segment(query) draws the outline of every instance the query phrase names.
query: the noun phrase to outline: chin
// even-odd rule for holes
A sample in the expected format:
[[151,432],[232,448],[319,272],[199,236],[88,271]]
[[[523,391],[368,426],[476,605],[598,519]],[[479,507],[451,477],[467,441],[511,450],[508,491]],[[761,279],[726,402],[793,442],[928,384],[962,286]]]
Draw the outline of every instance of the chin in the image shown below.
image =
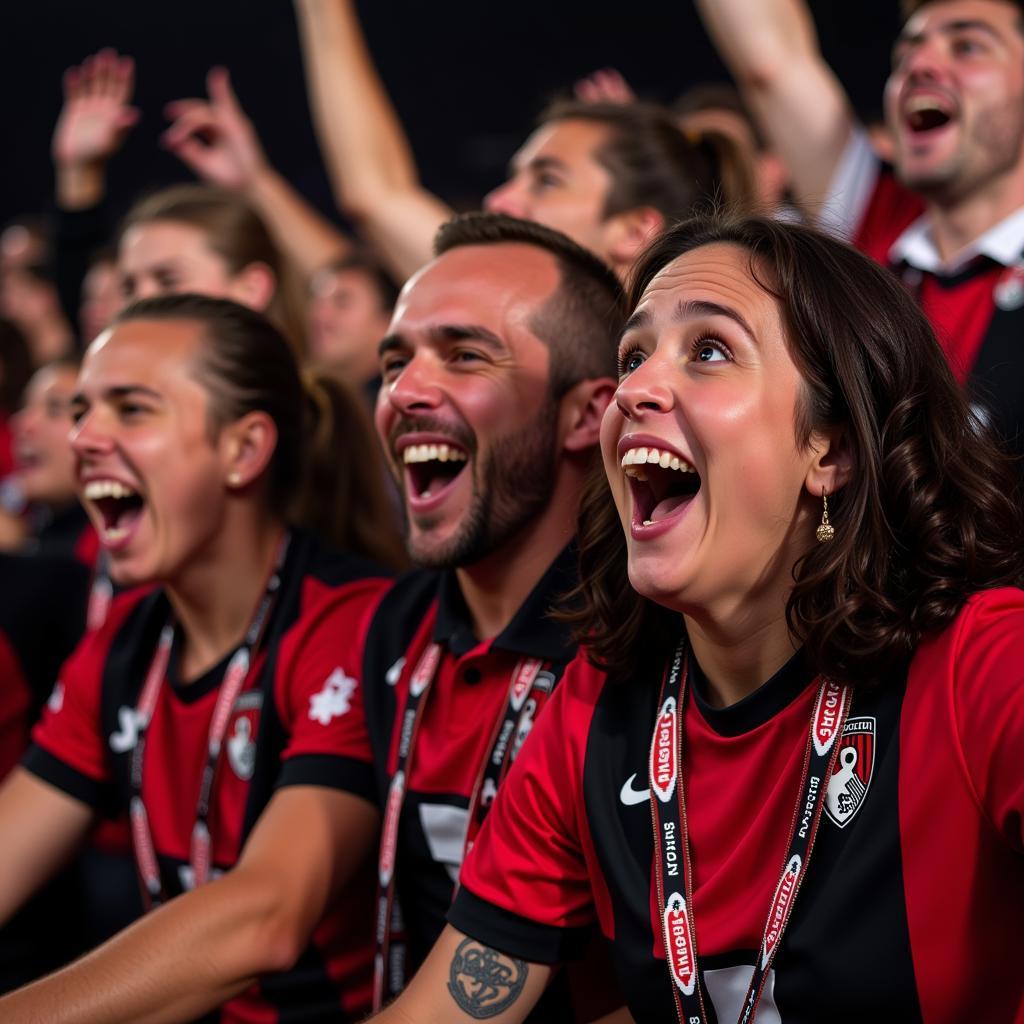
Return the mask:
[[672,578],[666,573],[663,559],[660,564],[645,564],[646,559],[635,559],[630,557],[628,573],[630,584],[639,595],[673,611],[682,611],[685,605],[683,593],[684,586],[676,573]]

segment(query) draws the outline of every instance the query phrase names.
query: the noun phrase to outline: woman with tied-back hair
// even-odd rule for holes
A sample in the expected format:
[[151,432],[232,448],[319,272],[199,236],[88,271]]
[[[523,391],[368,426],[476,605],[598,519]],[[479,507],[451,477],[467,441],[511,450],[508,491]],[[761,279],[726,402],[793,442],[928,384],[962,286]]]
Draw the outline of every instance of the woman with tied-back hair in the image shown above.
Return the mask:
[[263,313],[281,330],[300,356],[306,351],[302,302],[294,270],[276,245],[265,223],[243,199],[224,189],[205,185],[185,184],[164,189],[140,200],[130,209],[121,226],[118,244],[118,262],[126,301],[189,292],[230,299]]
[[[73,445],[79,491],[107,557],[112,580],[128,590],[115,598],[104,625],[87,635],[63,668],[25,760],[0,789],[0,919],[7,919],[77,846],[104,807],[128,813],[140,886],[149,913],[87,957],[0,1003],[2,1020],[93,1021],[191,1020],[219,1006],[218,1020],[358,1019],[370,1004],[373,881],[369,856],[379,827],[360,690],[362,636],[388,583],[365,558],[330,552],[312,533],[289,524],[289,514],[304,486],[326,486],[324,449],[337,468],[367,456],[327,426],[331,412],[321,398],[308,399],[292,349],[266,318],[234,302],[182,294],[141,301],[128,308],[87,349],[73,400]],[[318,474],[304,472],[315,457]]]
[[608,939],[630,1015],[636,1022],[1007,1021],[1019,1019],[1024,983],[1011,963],[1024,917],[1024,546],[1014,469],[982,431],[920,311],[898,283],[856,251],[810,228],[758,218],[684,222],[658,239],[638,262],[619,353],[620,384],[602,426],[603,480],[584,499],[580,522],[581,584],[567,607],[590,648],[569,670],[503,787],[463,869],[448,928],[404,995],[379,1019],[394,1022],[522,1021],[552,972],[595,924]]

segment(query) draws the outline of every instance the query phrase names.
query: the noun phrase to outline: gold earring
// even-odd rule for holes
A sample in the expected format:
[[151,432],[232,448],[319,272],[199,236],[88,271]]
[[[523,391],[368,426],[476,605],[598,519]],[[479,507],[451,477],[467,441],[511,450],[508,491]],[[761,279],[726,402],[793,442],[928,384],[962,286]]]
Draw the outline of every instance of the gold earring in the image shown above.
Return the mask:
[[821,543],[827,543],[833,540],[835,533],[834,527],[830,524],[829,519],[827,499],[827,492],[823,486],[822,491],[823,508],[821,521],[816,531],[817,540]]

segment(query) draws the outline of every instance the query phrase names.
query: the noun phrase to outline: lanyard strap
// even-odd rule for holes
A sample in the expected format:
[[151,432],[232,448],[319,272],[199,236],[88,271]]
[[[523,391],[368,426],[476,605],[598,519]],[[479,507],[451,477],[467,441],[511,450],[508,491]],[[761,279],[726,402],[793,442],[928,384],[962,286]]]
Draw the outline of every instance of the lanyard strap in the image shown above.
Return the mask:
[[[218,762],[231,713],[248,675],[254,653],[262,637],[281,584],[280,574],[287,553],[289,537],[286,533],[279,547],[274,566],[257,609],[241,644],[232,655],[221,683],[208,731],[207,752],[202,775],[190,845],[190,862],[194,886],[198,887],[208,881],[211,867],[211,839],[209,827],[210,799]],[[154,843],[143,798],[143,766],[148,732],[167,671],[174,634],[173,622],[168,622],[161,631],[156,650],[148,671],[136,711],[137,733],[131,757],[129,813],[136,861],[145,899],[151,909],[166,900]]]
[[[707,1019],[700,982],[693,902],[693,879],[682,770],[683,709],[687,679],[684,644],[680,641],[663,681],[660,702],[651,743],[649,779],[655,846],[655,884],[668,967],[673,982],[672,989],[680,1024],[706,1024]],[[807,869],[822,812],[827,784],[833,769],[851,699],[850,689],[822,678],[811,717],[803,763],[799,796],[791,825],[785,858],[769,909],[765,929],[738,1023],[747,1024],[752,1021],[770,968],[780,944]]]
[[86,622],[88,631],[98,630],[106,620],[113,597],[113,587],[109,572],[109,559],[106,551],[101,551],[96,566],[88,600]]
[[[391,780],[386,801],[378,863],[378,888],[374,974],[374,1011],[382,1008],[385,995],[394,996],[403,988],[405,952],[403,926],[395,899],[399,823],[409,777],[409,770],[427,699],[438,670],[443,653],[441,645],[432,642],[420,657],[410,679],[408,696],[402,713],[395,773]],[[523,659],[515,666],[510,679],[507,698],[492,730],[487,755],[478,772],[470,799],[464,855],[469,851],[486,817],[498,787],[518,751],[524,732],[551,690],[551,676],[541,672],[544,663],[538,659]]]

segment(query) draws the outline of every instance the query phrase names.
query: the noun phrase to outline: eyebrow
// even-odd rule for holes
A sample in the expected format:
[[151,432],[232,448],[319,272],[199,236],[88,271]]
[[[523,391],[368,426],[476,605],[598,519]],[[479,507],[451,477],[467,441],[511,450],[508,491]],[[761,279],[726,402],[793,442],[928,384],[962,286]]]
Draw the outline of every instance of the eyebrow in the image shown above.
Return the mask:
[[[116,400],[135,395],[143,395],[155,400],[162,400],[163,396],[158,392],[150,388],[140,385],[121,385],[106,389],[103,394],[103,398],[107,400]],[[77,406],[88,404],[88,400],[82,392],[76,392],[69,400],[70,404]]]
[[[735,322],[749,337],[753,342],[757,340],[752,328],[739,312],[726,305],[703,300],[680,300],[673,313],[672,322],[677,323],[700,316],[723,316]],[[638,310],[627,320],[619,340],[631,331],[649,327],[653,319],[648,310]]]
[[[1004,42],[1002,34],[987,22],[975,19],[961,19],[938,27],[937,33],[948,35],[965,31],[981,31],[999,42]],[[917,45],[925,39],[925,33],[918,32],[913,34],[903,33],[898,36],[893,48],[894,52],[902,45]]]
[[[491,349],[498,351],[507,351],[507,346],[501,337],[489,329],[477,324],[447,324],[429,328],[426,333],[430,341],[439,344],[450,344],[472,339],[481,342]],[[408,347],[405,341],[400,334],[390,334],[383,339],[378,348],[378,355],[382,356],[391,351]]]
[[550,156],[535,156],[525,163],[518,162],[514,156],[508,167],[508,176],[512,177],[522,170],[527,169],[537,172],[542,172],[546,170],[555,170],[566,174],[570,171],[568,164],[556,157]]

